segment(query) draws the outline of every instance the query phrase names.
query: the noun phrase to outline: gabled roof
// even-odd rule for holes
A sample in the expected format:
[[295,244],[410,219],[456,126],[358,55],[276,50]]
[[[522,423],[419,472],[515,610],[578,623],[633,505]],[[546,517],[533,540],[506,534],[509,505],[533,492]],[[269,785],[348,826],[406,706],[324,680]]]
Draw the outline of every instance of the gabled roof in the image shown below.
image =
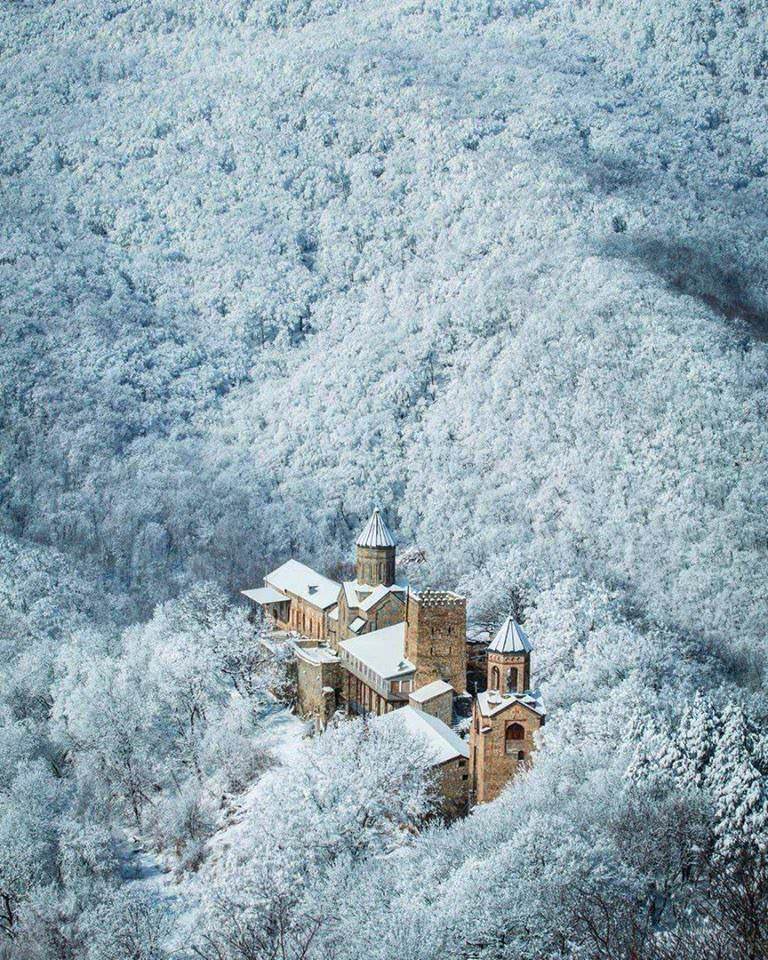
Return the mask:
[[405,641],[406,623],[400,623],[342,641],[339,645],[343,652],[356,659],[380,678],[384,680],[412,674],[415,670],[415,665],[405,659]]
[[366,599],[373,593],[374,589],[372,586],[360,583],[356,580],[344,581],[342,585],[344,590],[346,603],[349,609],[353,609],[361,607],[362,603]]
[[395,543],[394,539],[383,519],[378,508],[376,508],[365,526],[356,540],[356,545],[363,547],[394,547]]
[[388,587],[383,585],[373,586],[354,580],[342,582],[347,606],[351,609],[359,608],[364,611],[369,611],[391,592],[404,601],[406,586],[402,583],[392,585]]
[[406,705],[376,718],[373,722],[385,726],[399,726],[405,729],[414,737],[426,740],[433,759],[433,765],[438,765],[460,757],[469,758],[469,746],[454,731],[438,718]]
[[358,617],[356,618],[350,623],[349,628],[353,633],[357,634],[364,625],[368,622],[363,619]]
[[546,709],[541,698],[539,691],[530,691],[520,694],[501,695],[496,691],[485,691],[477,695],[477,701],[481,714],[486,717],[490,717],[505,710],[514,705],[522,705],[543,718],[546,714]]
[[511,653],[529,653],[533,648],[521,626],[510,615],[500,629],[488,648],[488,652]]
[[265,576],[265,583],[269,586],[297,595],[319,609],[323,610],[336,604],[341,586],[338,582],[329,579],[296,560],[290,559],[275,570]]
[[419,688],[410,694],[410,700],[420,703],[425,703],[437,697],[449,692],[453,694],[453,687],[444,680],[436,680]]
[[398,597],[404,603],[405,588],[396,584],[389,586],[380,585],[375,588],[372,593],[360,602],[359,606],[362,611],[369,611],[388,595],[391,593]]
[[282,593],[270,586],[265,587],[241,591],[242,595],[260,605],[283,602],[287,602],[289,598]]

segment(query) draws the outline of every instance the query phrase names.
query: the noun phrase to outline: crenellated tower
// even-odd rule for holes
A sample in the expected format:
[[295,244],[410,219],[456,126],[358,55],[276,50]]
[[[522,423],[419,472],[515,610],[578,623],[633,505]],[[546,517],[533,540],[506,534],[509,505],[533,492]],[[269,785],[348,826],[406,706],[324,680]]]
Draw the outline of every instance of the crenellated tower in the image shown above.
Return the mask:
[[427,589],[420,593],[409,592],[407,600],[406,617],[405,658],[417,667],[413,687],[417,689],[436,680],[443,680],[450,684],[458,695],[466,690],[466,599],[452,592]]

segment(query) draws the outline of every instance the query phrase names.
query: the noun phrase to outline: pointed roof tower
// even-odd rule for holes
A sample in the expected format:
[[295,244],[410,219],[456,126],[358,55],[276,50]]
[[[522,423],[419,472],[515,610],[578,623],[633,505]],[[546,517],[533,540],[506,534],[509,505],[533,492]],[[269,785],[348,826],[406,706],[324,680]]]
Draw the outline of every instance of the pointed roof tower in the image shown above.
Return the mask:
[[377,507],[356,540],[356,581],[374,587],[381,585],[389,587],[394,583],[395,577],[396,556],[395,541],[381,515]]
[[489,646],[487,651],[499,653],[530,653],[533,648],[521,626],[515,620],[511,614],[504,623]]
[[384,547],[395,548],[395,541],[385,522],[378,508],[375,508],[370,518],[355,542],[358,547],[379,548]]

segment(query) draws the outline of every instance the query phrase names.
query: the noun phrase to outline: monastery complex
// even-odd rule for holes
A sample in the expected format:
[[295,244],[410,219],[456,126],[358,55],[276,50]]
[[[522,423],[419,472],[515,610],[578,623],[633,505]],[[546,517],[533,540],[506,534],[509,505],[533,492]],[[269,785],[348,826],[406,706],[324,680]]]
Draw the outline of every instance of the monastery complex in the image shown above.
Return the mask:
[[[467,691],[468,648],[465,598],[448,590],[414,590],[396,578],[396,543],[377,508],[361,532],[355,546],[355,579],[339,584],[292,558],[266,576],[263,587],[242,592],[279,629],[293,634],[296,657],[299,711],[322,728],[337,711],[374,718],[376,723],[399,724],[428,741],[439,773],[447,814],[463,814],[472,804],[490,801],[530,758],[536,747],[535,735],[544,723],[545,710],[538,692],[530,689],[531,645],[522,627],[509,616],[487,648],[485,679],[488,688],[471,696]],[[463,739],[458,730],[465,730],[469,719],[469,740]]]

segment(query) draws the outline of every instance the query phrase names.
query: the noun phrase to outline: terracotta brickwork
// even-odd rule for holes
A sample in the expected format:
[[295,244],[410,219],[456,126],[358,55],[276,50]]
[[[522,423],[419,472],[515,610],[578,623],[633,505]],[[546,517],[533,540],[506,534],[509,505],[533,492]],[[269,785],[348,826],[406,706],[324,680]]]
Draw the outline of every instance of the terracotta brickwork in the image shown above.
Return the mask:
[[419,594],[409,592],[406,613],[407,625],[405,647],[406,658],[417,667],[414,685],[416,689],[439,679],[449,682],[457,693],[463,693],[466,686],[466,599],[448,591],[426,590]]
[[[482,716],[478,703],[474,703],[470,741],[470,770],[474,802],[481,803],[494,799],[506,784],[517,774],[521,762],[528,764],[536,747],[534,737],[542,724],[542,718],[536,713],[517,701],[510,699],[510,705],[489,717]],[[514,735],[520,733],[523,737],[519,739]]]

